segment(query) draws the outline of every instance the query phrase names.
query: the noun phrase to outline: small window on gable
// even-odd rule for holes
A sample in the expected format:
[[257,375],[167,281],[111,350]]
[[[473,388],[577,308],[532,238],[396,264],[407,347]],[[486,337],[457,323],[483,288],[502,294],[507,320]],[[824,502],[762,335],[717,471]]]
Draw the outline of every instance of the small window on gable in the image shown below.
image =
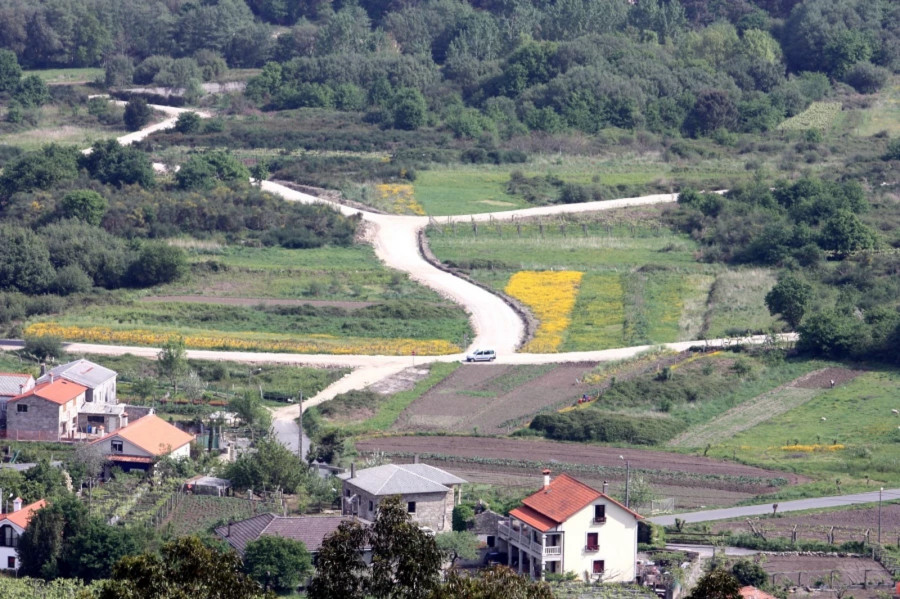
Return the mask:
[[417,513],[416,512],[416,502],[414,501],[409,501],[407,505],[407,509],[408,513],[413,514]]
[[605,522],[606,518],[605,513],[605,505],[594,505],[594,522]]
[[20,413],[27,413],[28,411],[28,405],[26,404],[17,404],[17,412]]
[[123,442],[120,440],[111,440],[111,451],[115,453],[123,453]]
[[374,510],[374,503],[371,499],[368,503],[368,508],[369,512],[373,512]]

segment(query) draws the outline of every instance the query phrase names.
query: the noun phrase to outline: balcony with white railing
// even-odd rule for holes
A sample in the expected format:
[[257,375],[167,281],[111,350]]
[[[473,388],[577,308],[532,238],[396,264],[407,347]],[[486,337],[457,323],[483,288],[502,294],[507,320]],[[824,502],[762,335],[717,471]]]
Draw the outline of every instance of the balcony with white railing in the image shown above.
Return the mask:
[[545,545],[532,539],[530,530],[517,529],[504,522],[498,523],[498,536],[502,539],[509,541],[520,547],[542,556],[562,556],[562,545],[553,546]]

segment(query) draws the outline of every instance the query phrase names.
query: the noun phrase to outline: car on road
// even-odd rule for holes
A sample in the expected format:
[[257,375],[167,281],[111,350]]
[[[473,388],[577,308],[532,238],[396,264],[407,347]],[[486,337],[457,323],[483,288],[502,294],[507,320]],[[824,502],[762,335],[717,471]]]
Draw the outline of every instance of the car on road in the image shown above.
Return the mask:
[[477,349],[466,355],[466,361],[469,362],[492,361],[496,359],[496,352],[492,349]]

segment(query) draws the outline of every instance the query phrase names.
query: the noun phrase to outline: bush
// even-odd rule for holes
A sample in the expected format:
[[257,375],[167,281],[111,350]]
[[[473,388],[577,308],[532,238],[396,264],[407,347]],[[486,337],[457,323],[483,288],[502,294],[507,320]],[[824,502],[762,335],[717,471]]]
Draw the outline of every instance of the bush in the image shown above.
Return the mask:
[[185,252],[179,248],[162,244],[147,244],[142,249],[137,260],[132,264],[129,270],[128,278],[133,286],[146,287],[170,282],[180,279],[187,271],[187,261]]
[[61,204],[62,212],[65,218],[72,218],[77,219],[94,226],[98,226],[102,220],[108,206],[107,200],[102,196],[96,192],[88,190],[77,190],[67,193],[63,198]]
[[152,111],[146,100],[140,97],[135,97],[126,104],[124,115],[124,122],[127,128],[132,131],[138,130],[145,126],[149,121],[151,117]]
[[178,117],[175,126],[175,130],[185,134],[198,132],[201,128],[201,118],[199,114],[192,111],[181,113]]
[[89,291],[93,284],[92,278],[79,266],[75,264],[71,264],[62,268],[57,271],[56,276],[51,286],[51,290],[55,293],[64,296],[76,293],[81,293]]
[[900,138],[891,140],[888,144],[886,152],[883,158],[885,160],[900,160]]
[[468,530],[468,526],[474,517],[474,510],[470,506],[463,504],[454,507],[452,514],[452,530],[454,531],[463,532]]
[[844,78],[845,82],[852,86],[858,93],[869,94],[875,93],[882,89],[890,76],[890,71],[886,68],[874,65],[867,61],[865,62],[859,62],[848,71]]
[[24,352],[31,355],[40,360],[54,359],[58,359],[63,355],[62,340],[60,337],[46,335],[48,336],[27,336],[25,339]]

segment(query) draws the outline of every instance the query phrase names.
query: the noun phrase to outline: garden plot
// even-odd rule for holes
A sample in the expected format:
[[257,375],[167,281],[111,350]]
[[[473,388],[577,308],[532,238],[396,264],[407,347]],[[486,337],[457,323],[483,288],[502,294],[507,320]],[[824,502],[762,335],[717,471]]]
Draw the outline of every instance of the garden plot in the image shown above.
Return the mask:
[[835,385],[846,383],[863,372],[840,368],[825,368],[805,375],[791,382],[776,388],[725,412],[713,420],[691,429],[680,435],[667,444],[671,447],[702,447],[732,438],[736,433],[747,430],[761,423],[797,408],[817,396],[820,390],[831,387],[832,380]]
[[770,577],[774,579],[776,587],[784,585],[803,587],[813,587],[830,586],[833,579],[835,587],[844,587],[852,585],[861,585],[865,582],[871,585],[889,585],[892,581],[890,573],[879,563],[869,558],[825,556],[793,555],[767,555],[760,563]]
[[[790,539],[795,530],[797,540],[807,540],[823,542],[829,542],[833,532],[833,543],[840,544],[850,541],[864,541],[868,530],[868,540],[872,542],[876,541],[879,516],[877,503],[863,507],[798,514],[786,513],[778,516],[753,519],[753,526],[769,539],[779,538]],[[900,540],[900,503],[883,503],[881,511],[882,537],[884,542],[892,544]],[[735,533],[752,533],[750,527],[746,519],[712,523],[713,532],[731,531]]]
[[212,534],[215,527],[224,523],[238,521],[251,517],[257,513],[254,502],[235,497],[219,497],[196,495],[185,495],[160,527],[164,534],[173,538],[189,535]]
[[414,402],[400,415],[394,428],[400,430],[468,432],[474,430],[486,434],[506,433],[512,428],[518,428],[537,412],[571,404],[588,389],[579,381],[595,367],[595,363],[574,363],[565,365],[515,366],[484,364],[464,365]]

